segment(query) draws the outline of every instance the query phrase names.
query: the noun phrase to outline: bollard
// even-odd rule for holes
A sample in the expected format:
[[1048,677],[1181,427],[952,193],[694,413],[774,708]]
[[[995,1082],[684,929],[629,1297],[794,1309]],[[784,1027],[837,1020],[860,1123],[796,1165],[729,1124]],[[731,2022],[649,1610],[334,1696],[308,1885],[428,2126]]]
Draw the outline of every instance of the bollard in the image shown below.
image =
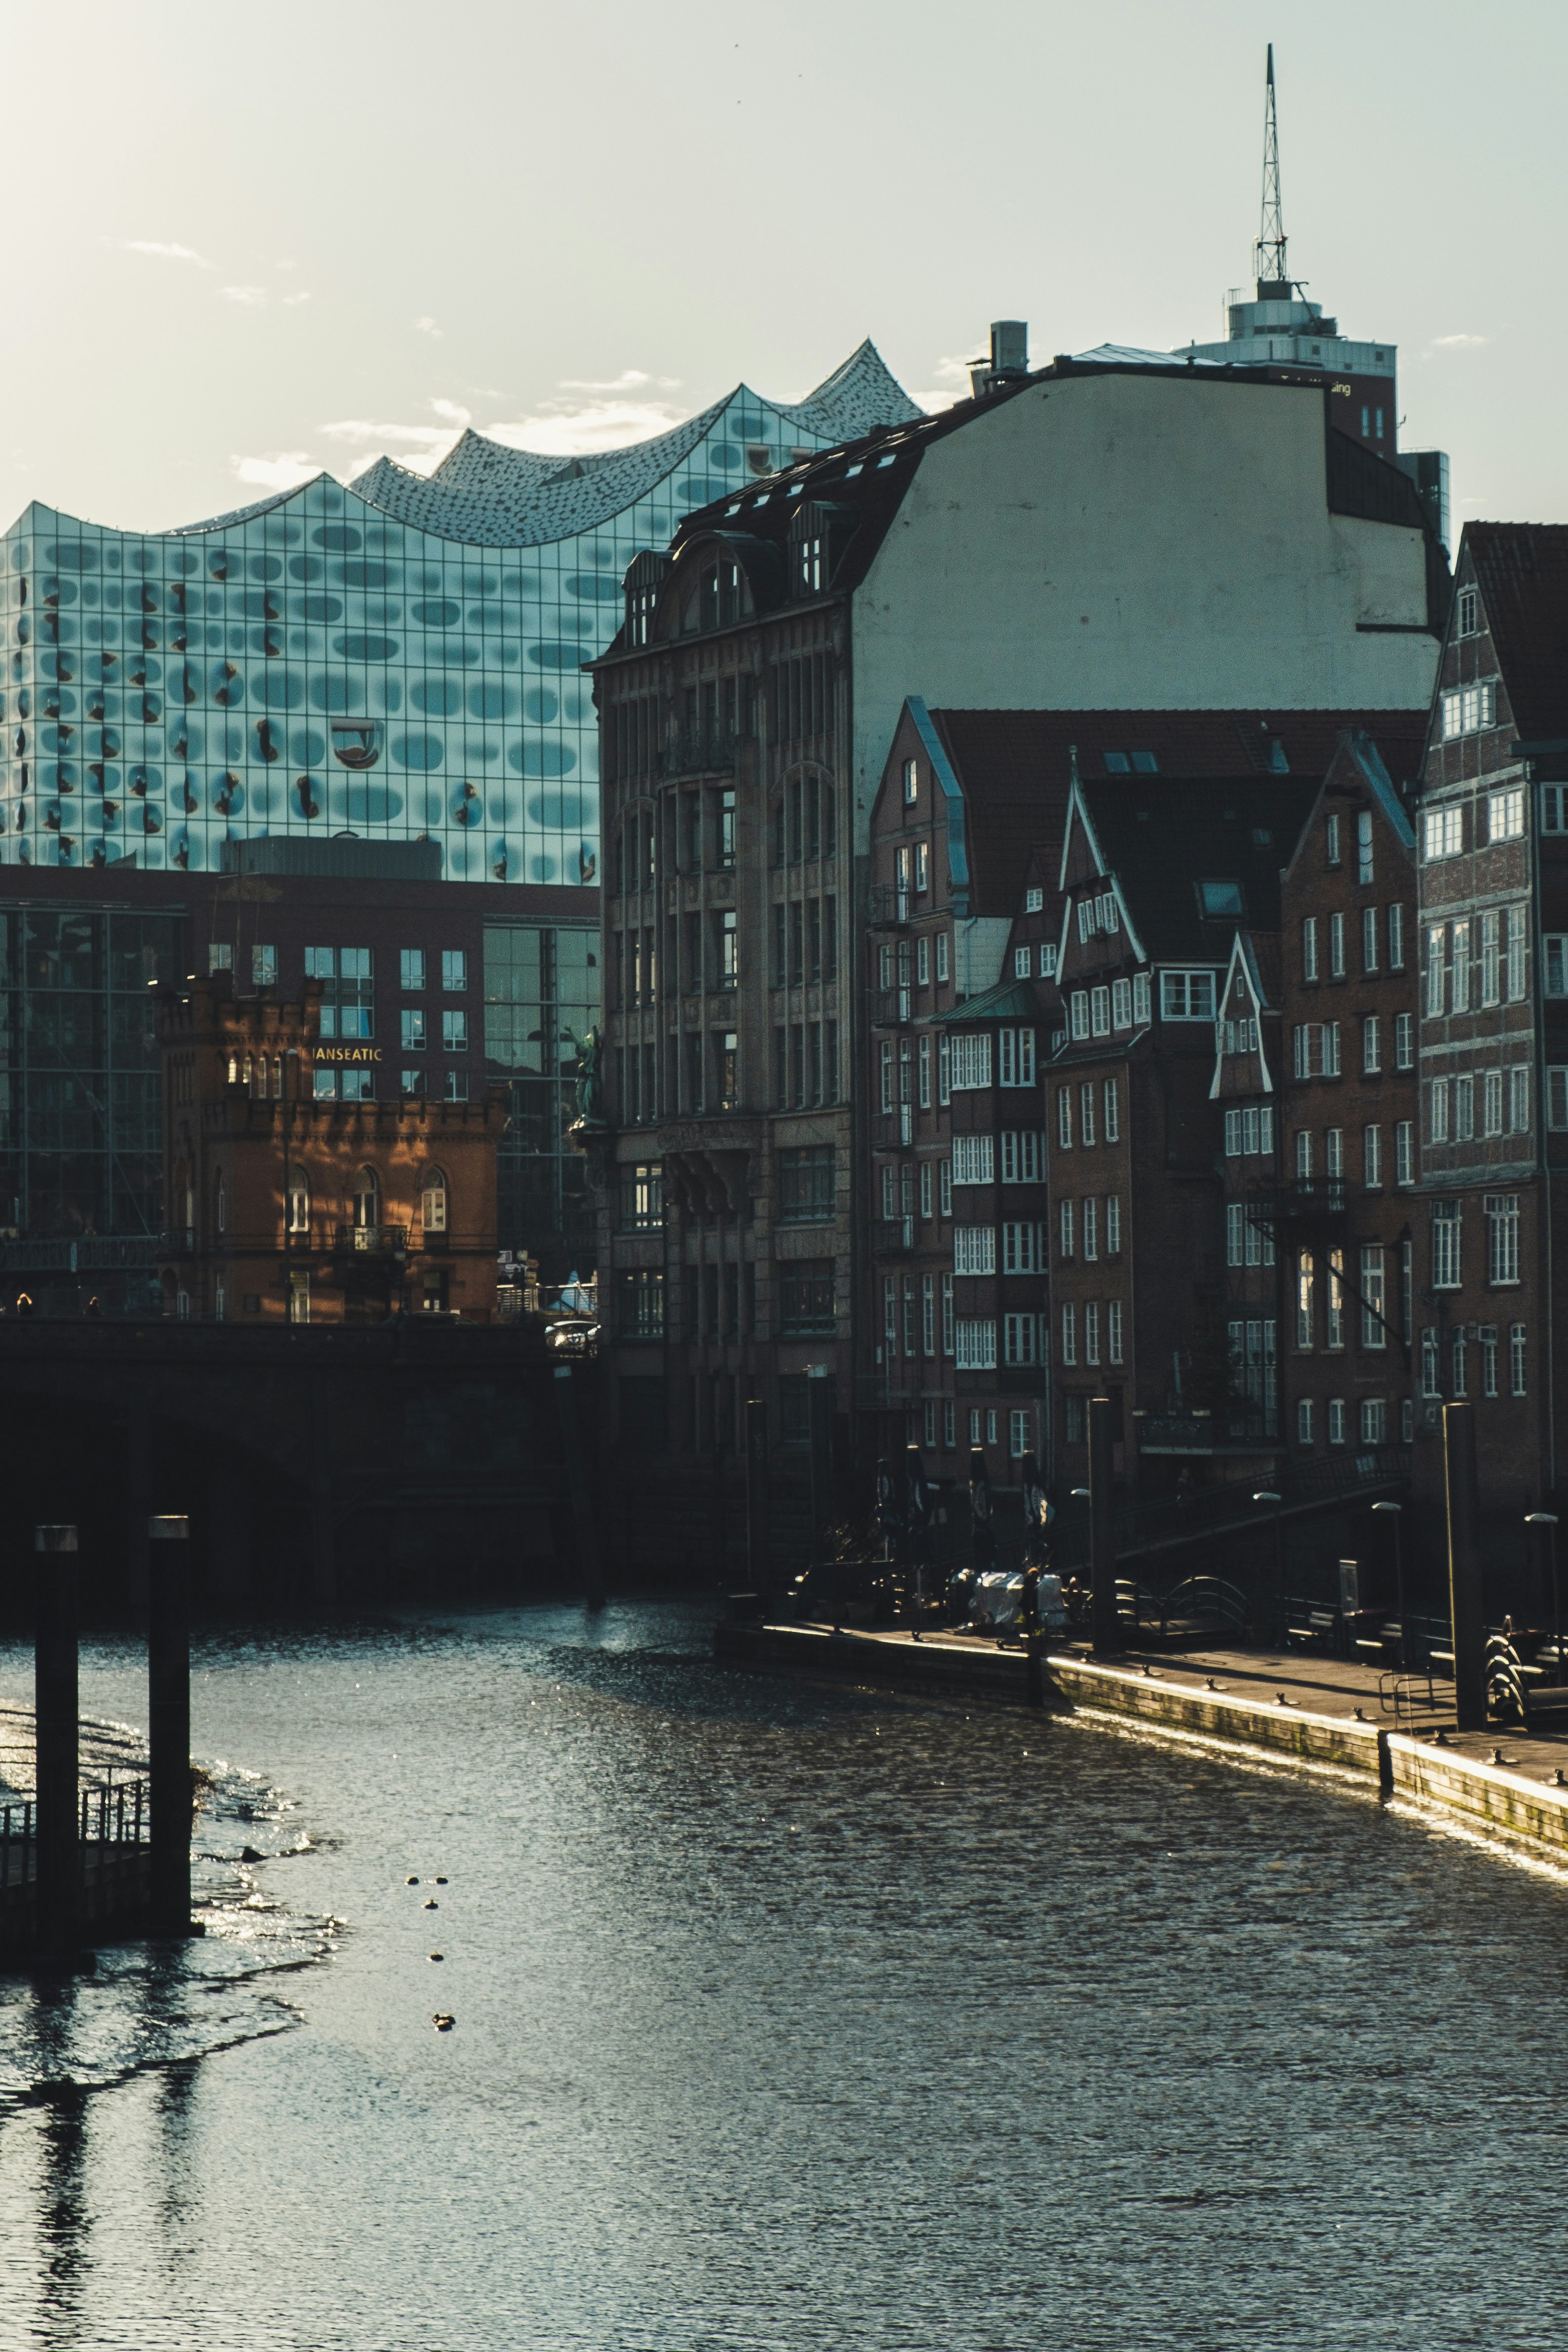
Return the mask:
[[746,1517],[747,1552],[747,1579],[750,1591],[765,1601],[770,1584],[768,1508],[768,1471],[766,1406],[763,1401],[753,1396],[745,1402]]
[[64,1955],[75,1948],[78,1936],[81,1859],[78,1818],[78,1532],[74,1525],[37,1526],[35,1696],[37,1805],[35,1843],[38,1942],[45,1953]]
[[578,1411],[576,1387],[571,1366],[558,1365],[553,1373],[585,1607],[593,1612],[604,1607],[605,1596]]
[[1484,1728],[1487,1722],[1486,1638],[1483,1617],[1480,1563],[1476,1528],[1477,1486],[1474,1407],[1467,1402],[1445,1404],[1443,1414],[1449,1567],[1451,1638],[1454,1655],[1457,1723],[1461,1730]]
[[151,1829],[151,1925],[154,1934],[181,1937],[191,1932],[191,1857],[193,1800],[190,1751],[190,1643],[189,1519],[183,1516],[154,1516],[148,1520],[150,1560],[149,1687]]
[[821,1559],[831,1508],[831,1402],[829,1390],[829,1376],[826,1365],[813,1365],[807,1368],[810,1453],[809,1456],[811,1529],[810,1562],[814,1564]]
[[1110,1398],[1097,1395],[1089,1401],[1089,1463],[1091,1528],[1091,1570],[1092,1589],[1092,1644],[1095,1656],[1117,1654],[1122,1647],[1116,1609],[1115,1551],[1112,1474],[1113,1468],[1112,1408]]

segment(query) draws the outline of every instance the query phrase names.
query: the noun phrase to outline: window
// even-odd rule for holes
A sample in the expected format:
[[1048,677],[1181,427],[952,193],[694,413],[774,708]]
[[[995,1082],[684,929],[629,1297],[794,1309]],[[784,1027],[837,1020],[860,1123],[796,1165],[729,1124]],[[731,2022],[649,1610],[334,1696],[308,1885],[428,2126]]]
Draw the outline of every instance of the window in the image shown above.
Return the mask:
[[1439,1369],[1438,1335],[1436,1327],[1427,1327],[1423,1330],[1421,1347],[1421,1391],[1424,1398],[1437,1398],[1441,1394]]
[[1075,1041],[1086,1039],[1089,1034],[1090,1002],[1088,991],[1078,990],[1071,992],[1069,1003],[1071,1034]]
[[374,1035],[372,960],[370,949],[308,947],[305,951],[306,978],[321,982],[320,1035],[324,1038],[367,1040]]
[[400,1091],[403,1096],[423,1097],[426,1089],[426,1075],[423,1069],[416,1067],[403,1067],[400,1073]]
[[1547,1099],[1547,1125],[1550,1129],[1560,1132],[1568,1129],[1568,1066],[1551,1066],[1545,1071]]
[[1490,1194],[1482,1196],[1487,1225],[1488,1283],[1490,1286],[1513,1286],[1519,1283],[1519,1203],[1517,1195]]
[[1383,1181],[1382,1160],[1381,1127],[1375,1124],[1364,1128],[1364,1183],[1366,1190],[1380,1189]]
[[1463,850],[1463,812],[1461,804],[1452,803],[1425,813],[1423,825],[1423,848],[1426,860],[1430,862],[1460,855]]
[[207,952],[207,968],[209,977],[226,971],[232,972],[234,966],[234,950],[232,945],[221,942],[210,942]]
[[1507,910],[1507,999],[1511,1003],[1523,1001],[1526,992],[1526,907],[1517,904]]
[[903,762],[903,794],[904,806],[913,806],[917,803],[918,793],[918,770],[916,759],[909,758]]
[[1310,1446],[1314,1443],[1313,1423],[1313,1402],[1310,1399],[1302,1399],[1298,1402],[1297,1412],[1297,1442],[1303,1446]]
[[1451,1394],[1455,1400],[1464,1400],[1468,1394],[1467,1326],[1460,1325],[1453,1330],[1451,1343]]
[[1333,1181],[1342,1179],[1343,1174],[1343,1129],[1335,1128],[1324,1131],[1324,1165],[1325,1176]]
[[1058,1149],[1066,1150],[1072,1148],[1071,1089],[1064,1086],[1057,1089],[1058,1135]]
[[1478,592],[1473,586],[1459,591],[1457,601],[1456,635],[1459,636],[1475,635],[1478,632]]
[[1545,934],[1542,940],[1544,955],[1544,992],[1550,998],[1559,999],[1568,996],[1568,934]]
[[1296,1078],[1340,1076],[1340,1024],[1310,1023],[1296,1025],[1293,1032],[1293,1066]]
[[1124,1320],[1122,1301],[1109,1301],[1106,1309],[1108,1361],[1113,1365],[1122,1365],[1124,1361]]
[[1062,1199],[1059,1205],[1060,1254],[1063,1260],[1071,1260],[1074,1255],[1075,1204],[1071,1199]]
[[1302,978],[1305,982],[1316,982],[1319,976],[1318,959],[1318,918],[1307,917],[1301,924],[1302,950]]
[[1458,920],[1453,924],[1451,948],[1450,1010],[1457,1014],[1469,1010],[1471,966],[1470,961],[1470,925],[1469,920]]
[[1429,1139],[1434,1143],[1445,1143],[1449,1140],[1449,1116],[1450,1087],[1448,1079],[1440,1078],[1431,1081],[1429,1098]]
[[1084,1148],[1092,1148],[1096,1141],[1095,1124],[1095,1088],[1092,1081],[1082,1084],[1080,1087],[1080,1127],[1081,1139]]
[[1360,1407],[1360,1440],[1363,1445],[1380,1446],[1386,1441],[1386,1403],[1383,1399],[1364,1399]]
[[1107,1142],[1119,1141],[1119,1088],[1117,1080],[1113,1076],[1103,1081],[1103,1136]]
[[1363,1019],[1363,1068],[1365,1075],[1375,1075],[1381,1071],[1380,1048],[1380,1023],[1377,1015],[1370,1015]]
[[1510,1394],[1515,1397],[1522,1397],[1526,1394],[1525,1359],[1526,1328],[1523,1323],[1515,1323],[1510,1326]]
[[834,1148],[831,1144],[780,1150],[778,1159],[780,1222],[794,1223],[817,1222],[831,1219],[835,1213],[836,1158]]
[[[1489,1139],[1503,1132],[1503,1079],[1501,1071],[1487,1071],[1483,1076],[1484,1133]],[[1471,1131],[1470,1121],[1458,1122],[1458,1138],[1463,1140]],[[1470,1081],[1461,1079],[1458,1084],[1461,1089],[1469,1087]]]
[[940,1214],[945,1218],[952,1216],[952,1171],[950,1159],[939,1161],[939,1192]]
[[1515,1134],[1528,1133],[1530,1129],[1530,1070],[1527,1065],[1514,1065],[1508,1073],[1509,1089],[1509,1130]]
[[954,1230],[954,1273],[960,1275],[980,1275],[990,1274],[996,1271],[995,1228],[988,1226],[956,1226]]
[[1426,1008],[1428,1017],[1441,1017],[1447,1009],[1446,961],[1447,929],[1445,925],[1428,926]]
[[963,1034],[950,1038],[950,1089],[954,1092],[988,1088],[991,1083],[991,1039],[988,1034]]
[[1343,1328],[1343,1251],[1336,1248],[1328,1253],[1327,1315],[1326,1345],[1332,1350],[1343,1349],[1344,1344]]
[[1107,1197],[1105,1203],[1105,1244],[1107,1256],[1117,1256],[1121,1253],[1122,1238],[1121,1198],[1113,1194]]
[[1086,1262],[1098,1259],[1098,1203],[1094,1198],[1085,1198],[1082,1205],[1082,1254]]
[[1026,888],[1024,898],[1024,912],[1029,913],[1043,911],[1043,889],[1038,887]]
[[1311,1251],[1302,1249],[1297,1253],[1297,1291],[1296,1343],[1299,1349],[1311,1350],[1314,1343],[1314,1260]]
[[251,951],[251,985],[256,989],[275,987],[277,983],[277,950],[275,945],[255,944]]
[[465,1068],[453,1067],[444,1071],[444,1099],[454,1102],[465,1101],[469,1098],[469,1073]]
[[1032,966],[1031,950],[1028,945],[1015,948],[1013,957],[1014,977],[1026,979],[1030,976]]
[[1161,1015],[1166,1021],[1201,1020],[1211,1021],[1215,1018],[1215,976],[1212,971],[1166,971],[1161,973]]
[[1039,1318],[1034,1313],[1011,1313],[1003,1318],[1003,1360],[1009,1366],[1033,1365],[1037,1359]]
[[1408,1121],[1400,1121],[1396,1126],[1396,1185],[1401,1187],[1410,1187],[1415,1181],[1414,1162],[1413,1125]]
[[1477,1338],[1480,1357],[1480,1389],[1483,1398],[1495,1399],[1498,1394],[1498,1359],[1497,1327],[1491,1324],[1477,1325]]
[[1325,862],[1331,868],[1339,866],[1342,861],[1341,844],[1341,817],[1336,814],[1329,814],[1325,820]]
[[1061,1307],[1061,1360],[1064,1365],[1072,1366],[1077,1364],[1077,1310],[1075,1306],[1070,1303]]
[[1525,829],[1524,808],[1524,789],[1522,783],[1489,793],[1488,801],[1488,838],[1490,843],[1522,837]]
[[1344,924],[1343,913],[1335,912],[1330,916],[1329,929],[1330,961],[1330,977],[1335,979],[1345,977],[1345,954]]
[[423,1007],[403,1007],[401,1013],[401,1042],[403,1052],[423,1052],[425,1048],[425,1013]]
[[[998,1037],[998,1084],[1005,1087],[1026,1087],[1035,1084],[1035,1034],[1033,1029],[1002,1027]],[[988,1083],[988,1076],[980,1084]]]
[[1101,1361],[1101,1314],[1098,1303],[1089,1303],[1083,1309],[1084,1360],[1087,1365],[1098,1366]]
[[662,1338],[664,1327],[664,1276],[661,1270],[643,1269],[621,1271],[616,1277],[617,1325],[619,1338],[628,1340],[651,1340]]
[[1239,1156],[1241,1152],[1241,1114],[1239,1109],[1231,1108],[1225,1112],[1225,1150],[1228,1157]]
[[1373,821],[1370,810],[1362,810],[1357,816],[1357,883],[1362,886],[1370,886],[1375,880],[1374,868]]
[[994,1179],[994,1139],[988,1135],[955,1135],[952,1139],[953,1181],[956,1185],[993,1182]]
[[1405,965],[1403,908],[1399,904],[1391,904],[1387,909],[1388,965],[1391,971],[1402,971]]
[[1112,1029],[1118,1031],[1129,1029],[1133,1024],[1133,992],[1131,981],[1121,979],[1112,982]]
[[1327,1440],[1332,1446],[1344,1444],[1344,1402],[1341,1397],[1328,1400],[1327,1410]]
[[931,1040],[928,1034],[921,1034],[918,1043],[918,1099],[921,1108],[930,1108],[932,1098],[931,1059]]
[[1197,882],[1200,915],[1206,919],[1241,919],[1245,912],[1243,894],[1240,884],[1235,881],[1211,880]]
[[1030,1414],[1027,1409],[1013,1409],[1009,1412],[1009,1453],[1012,1459],[1019,1460],[1030,1450]]
[[[718,925],[719,971],[719,985],[726,990],[738,985],[738,953],[737,914],[733,908],[720,913]],[[820,902],[813,900],[812,906],[814,914]]]
[[1568,830],[1568,785],[1551,783],[1541,786],[1541,830],[1544,833],[1559,834]]
[[1229,1267],[1240,1267],[1244,1262],[1244,1208],[1240,1202],[1227,1203],[1227,1263]]
[[468,1046],[467,1014],[465,1009],[455,1011],[444,1011],[442,1015],[444,1050],[450,1053],[467,1052]]
[[1431,1213],[1432,1285],[1436,1289],[1458,1289],[1460,1286],[1460,1211],[1458,1202],[1434,1202]]
[[1038,968],[1040,978],[1053,978],[1057,969],[1058,950],[1055,944],[1042,942],[1039,949]]
[[1111,992],[1108,985],[1094,986],[1091,992],[1091,1022],[1092,1034],[1097,1038],[1108,1035],[1111,1030]]
[[941,1276],[941,1303],[942,1350],[944,1357],[952,1357],[955,1352],[955,1305],[954,1278],[951,1273],[944,1272]]
[[1395,1015],[1395,1067],[1400,1071],[1409,1071],[1413,1066],[1413,1016],[1406,1012]]
[[404,992],[416,992],[425,989],[425,957],[423,949],[404,949],[400,951],[400,985]]
[[1495,683],[1487,682],[1444,693],[1441,698],[1444,739],[1450,740],[1490,727],[1495,723]]
[[919,1183],[920,1214],[924,1221],[931,1221],[934,1215],[933,1162],[927,1159],[919,1163]]
[[782,1336],[831,1335],[835,1329],[833,1260],[785,1260],[779,1268],[780,1328]]
[[465,992],[467,986],[467,962],[465,950],[444,950],[442,954],[442,984],[444,992],[450,993]]
[[1384,1349],[1388,1343],[1385,1321],[1385,1254],[1383,1244],[1363,1244],[1360,1252],[1361,1345],[1364,1349]]
[[1003,1183],[1035,1183],[1044,1180],[1043,1138],[1039,1130],[1026,1129],[1019,1131],[1004,1131],[1000,1137],[1001,1155],[1000,1177]]
[[1487,1007],[1496,1006],[1500,1001],[1500,981],[1501,968],[1499,912],[1495,908],[1484,912],[1480,919],[1481,955],[1481,1003]]
[[995,1369],[997,1361],[997,1326],[994,1318],[959,1318],[956,1326],[956,1366],[958,1370],[987,1370]]
[[1297,1132],[1295,1142],[1295,1163],[1297,1181],[1309,1189],[1312,1181],[1312,1139],[1311,1131],[1303,1129]]
[[949,977],[948,935],[945,930],[936,935],[936,979],[939,983],[946,982]]
[[1377,909],[1370,907],[1363,910],[1362,928],[1362,950],[1364,973],[1375,973],[1378,967],[1378,929]]

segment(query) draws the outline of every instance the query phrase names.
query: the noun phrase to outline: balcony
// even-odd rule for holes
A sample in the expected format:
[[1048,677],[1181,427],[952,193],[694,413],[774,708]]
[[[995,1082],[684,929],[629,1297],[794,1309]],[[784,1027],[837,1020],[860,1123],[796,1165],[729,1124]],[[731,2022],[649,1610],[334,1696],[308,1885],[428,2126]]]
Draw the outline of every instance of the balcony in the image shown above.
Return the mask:
[[907,1024],[911,1020],[912,991],[908,985],[870,991],[870,1021],[873,1027],[884,1027]]
[[868,894],[867,921],[869,929],[877,929],[894,928],[907,924],[911,918],[911,902],[914,893],[910,888],[893,884],[873,885]]
[[672,729],[658,757],[658,773],[665,780],[698,775],[732,772],[737,766],[738,736],[717,727],[699,725]]
[[914,1106],[904,1103],[891,1111],[879,1112],[873,1118],[873,1142],[880,1149],[910,1148],[914,1139]]
[[915,1218],[911,1216],[875,1219],[873,1223],[873,1252],[874,1256],[881,1257],[906,1255],[913,1251],[915,1241]]
[[336,1256],[389,1261],[407,1253],[409,1231],[407,1225],[340,1223],[334,1227],[333,1250]]

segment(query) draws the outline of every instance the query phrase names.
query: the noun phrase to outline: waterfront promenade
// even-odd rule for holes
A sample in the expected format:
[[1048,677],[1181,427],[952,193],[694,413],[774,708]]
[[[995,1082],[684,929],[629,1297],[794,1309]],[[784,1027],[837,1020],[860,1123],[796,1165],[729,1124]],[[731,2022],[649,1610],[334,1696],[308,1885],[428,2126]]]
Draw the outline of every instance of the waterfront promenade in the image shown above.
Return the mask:
[[1458,1730],[1450,1683],[1393,1676],[1362,1662],[1312,1652],[1204,1646],[1172,1651],[1132,1648],[1112,1659],[1095,1658],[1087,1644],[1070,1644],[1041,1658],[1035,1691],[1025,1651],[960,1632],[915,1637],[904,1630],[844,1632],[824,1624],[730,1624],[716,1629],[716,1654],[729,1664],[926,1693],[985,1706],[1029,1706],[1135,1725],[1147,1733],[1373,1779],[1385,1796],[1455,1816],[1559,1861],[1568,1862],[1568,1691],[1545,1690],[1531,1703],[1529,1724],[1498,1723],[1484,1730]]

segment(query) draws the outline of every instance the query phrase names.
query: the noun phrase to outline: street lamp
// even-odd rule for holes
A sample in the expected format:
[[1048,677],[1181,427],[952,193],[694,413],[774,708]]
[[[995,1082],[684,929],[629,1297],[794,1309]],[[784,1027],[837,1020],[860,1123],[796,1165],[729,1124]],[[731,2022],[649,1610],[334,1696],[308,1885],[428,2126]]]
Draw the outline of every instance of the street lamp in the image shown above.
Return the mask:
[[1288,1631],[1284,1585],[1284,1559],[1282,1528],[1282,1496],[1270,1489],[1253,1493],[1252,1499],[1255,1505],[1273,1506],[1275,1570],[1276,1637],[1279,1649],[1283,1653],[1288,1643]]
[[1402,1538],[1402,1505],[1395,1500],[1375,1502],[1371,1508],[1375,1514],[1392,1514],[1397,1615],[1400,1632],[1399,1662],[1403,1671],[1410,1671],[1411,1650],[1406,1620],[1403,1589]]
[[1555,1679],[1560,1685],[1563,1679],[1562,1627],[1559,1577],[1556,1542],[1557,1515],[1538,1511],[1526,1515],[1525,1525],[1544,1528],[1550,1569],[1552,1602],[1554,1673]]

